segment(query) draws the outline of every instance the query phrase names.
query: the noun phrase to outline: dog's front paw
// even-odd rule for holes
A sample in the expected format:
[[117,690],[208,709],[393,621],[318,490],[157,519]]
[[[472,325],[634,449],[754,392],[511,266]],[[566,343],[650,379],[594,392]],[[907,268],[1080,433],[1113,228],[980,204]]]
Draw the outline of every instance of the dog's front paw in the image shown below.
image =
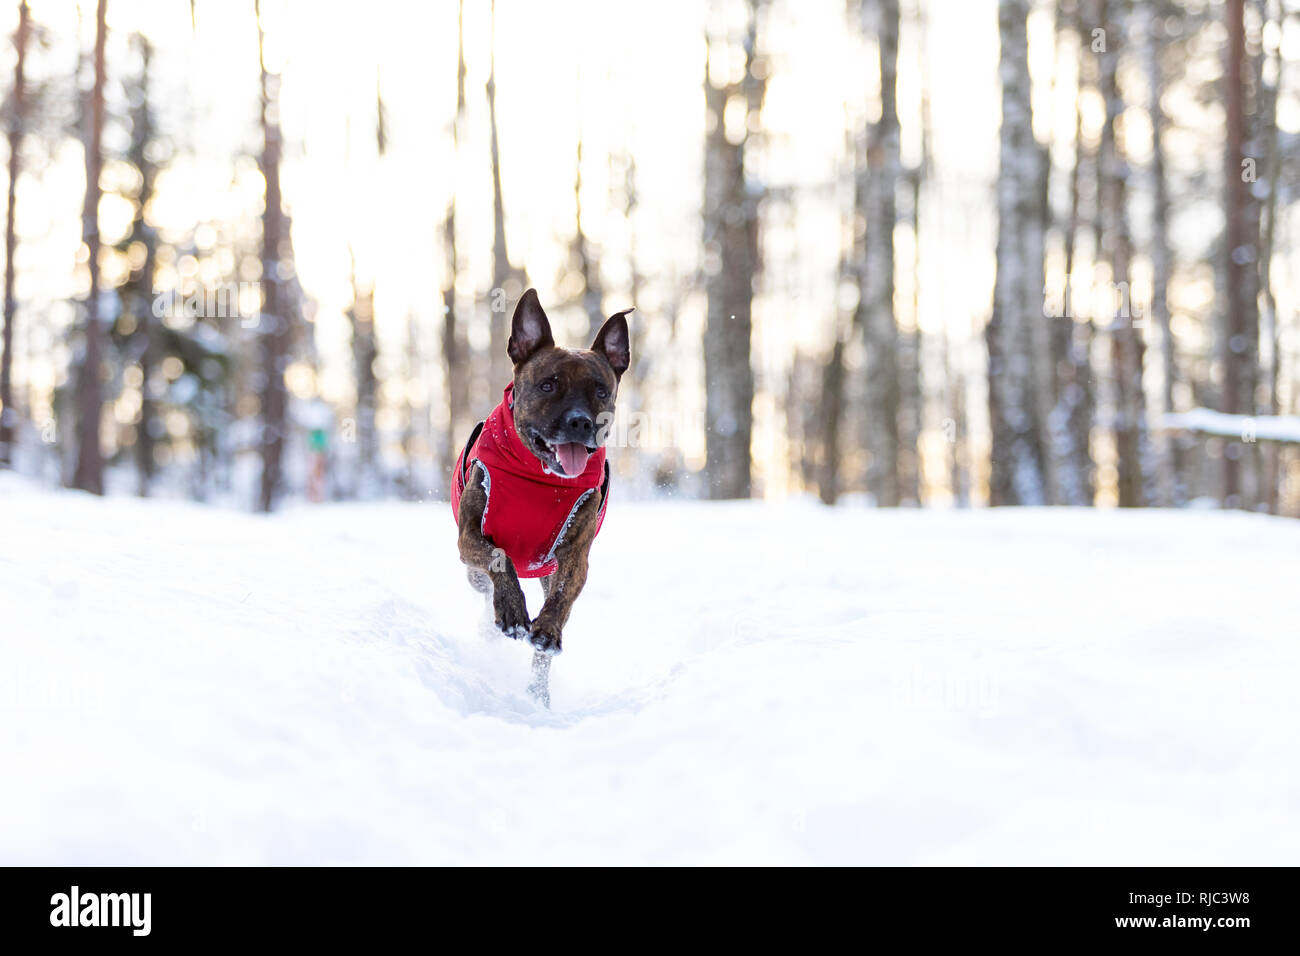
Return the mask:
[[528,637],[530,642],[536,650],[549,655],[559,654],[562,649],[562,640],[560,631],[540,619],[532,624]]
[[529,637],[530,625],[526,604],[521,594],[494,599],[494,624],[505,636],[518,640]]

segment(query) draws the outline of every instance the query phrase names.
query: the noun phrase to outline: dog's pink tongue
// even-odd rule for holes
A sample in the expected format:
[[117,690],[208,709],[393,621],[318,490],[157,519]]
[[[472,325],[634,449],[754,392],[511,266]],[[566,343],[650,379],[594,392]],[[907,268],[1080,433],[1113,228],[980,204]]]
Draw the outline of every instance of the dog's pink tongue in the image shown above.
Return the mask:
[[566,476],[574,477],[582,473],[586,468],[590,455],[583,443],[573,442],[556,445],[557,456]]

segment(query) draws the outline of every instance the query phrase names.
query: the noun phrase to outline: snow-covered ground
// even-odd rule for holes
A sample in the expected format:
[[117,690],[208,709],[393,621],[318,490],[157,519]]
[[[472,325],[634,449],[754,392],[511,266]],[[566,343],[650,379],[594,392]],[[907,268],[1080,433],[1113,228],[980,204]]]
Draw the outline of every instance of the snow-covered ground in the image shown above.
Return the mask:
[[10,479],[0,487],[0,863],[868,863],[1295,864],[1300,858],[1300,620],[1297,616],[1300,522],[1239,514],[1076,511],[888,512],[789,504],[613,503],[552,676],[553,711],[541,711],[525,694],[530,654],[520,644],[481,633],[482,600],[465,585],[446,504],[301,507],[270,519],[183,504],[50,493]]

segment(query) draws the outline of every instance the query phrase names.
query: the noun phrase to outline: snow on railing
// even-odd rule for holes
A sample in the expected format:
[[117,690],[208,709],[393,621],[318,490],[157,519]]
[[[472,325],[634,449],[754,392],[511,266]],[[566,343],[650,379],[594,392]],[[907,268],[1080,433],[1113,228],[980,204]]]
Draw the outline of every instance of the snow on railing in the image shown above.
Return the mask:
[[1288,443],[1300,443],[1300,416],[1253,416],[1223,413],[1203,408],[1196,408],[1187,412],[1162,415],[1158,424],[1162,430],[1195,432],[1203,434],[1237,438],[1243,441],[1272,441]]

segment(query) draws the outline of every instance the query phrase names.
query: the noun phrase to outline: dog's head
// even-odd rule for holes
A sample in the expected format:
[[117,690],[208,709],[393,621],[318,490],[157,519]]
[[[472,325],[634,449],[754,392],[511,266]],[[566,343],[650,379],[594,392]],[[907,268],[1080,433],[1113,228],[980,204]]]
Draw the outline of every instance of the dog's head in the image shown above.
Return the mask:
[[508,352],[514,364],[514,422],[519,438],[550,472],[570,478],[584,472],[590,456],[604,441],[613,414],[619,381],[630,362],[627,310],[613,315],[604,323],[590,349],[567,349],[555,346],[549,322],[534,289],[528,289],[520,299],[513,316]]

